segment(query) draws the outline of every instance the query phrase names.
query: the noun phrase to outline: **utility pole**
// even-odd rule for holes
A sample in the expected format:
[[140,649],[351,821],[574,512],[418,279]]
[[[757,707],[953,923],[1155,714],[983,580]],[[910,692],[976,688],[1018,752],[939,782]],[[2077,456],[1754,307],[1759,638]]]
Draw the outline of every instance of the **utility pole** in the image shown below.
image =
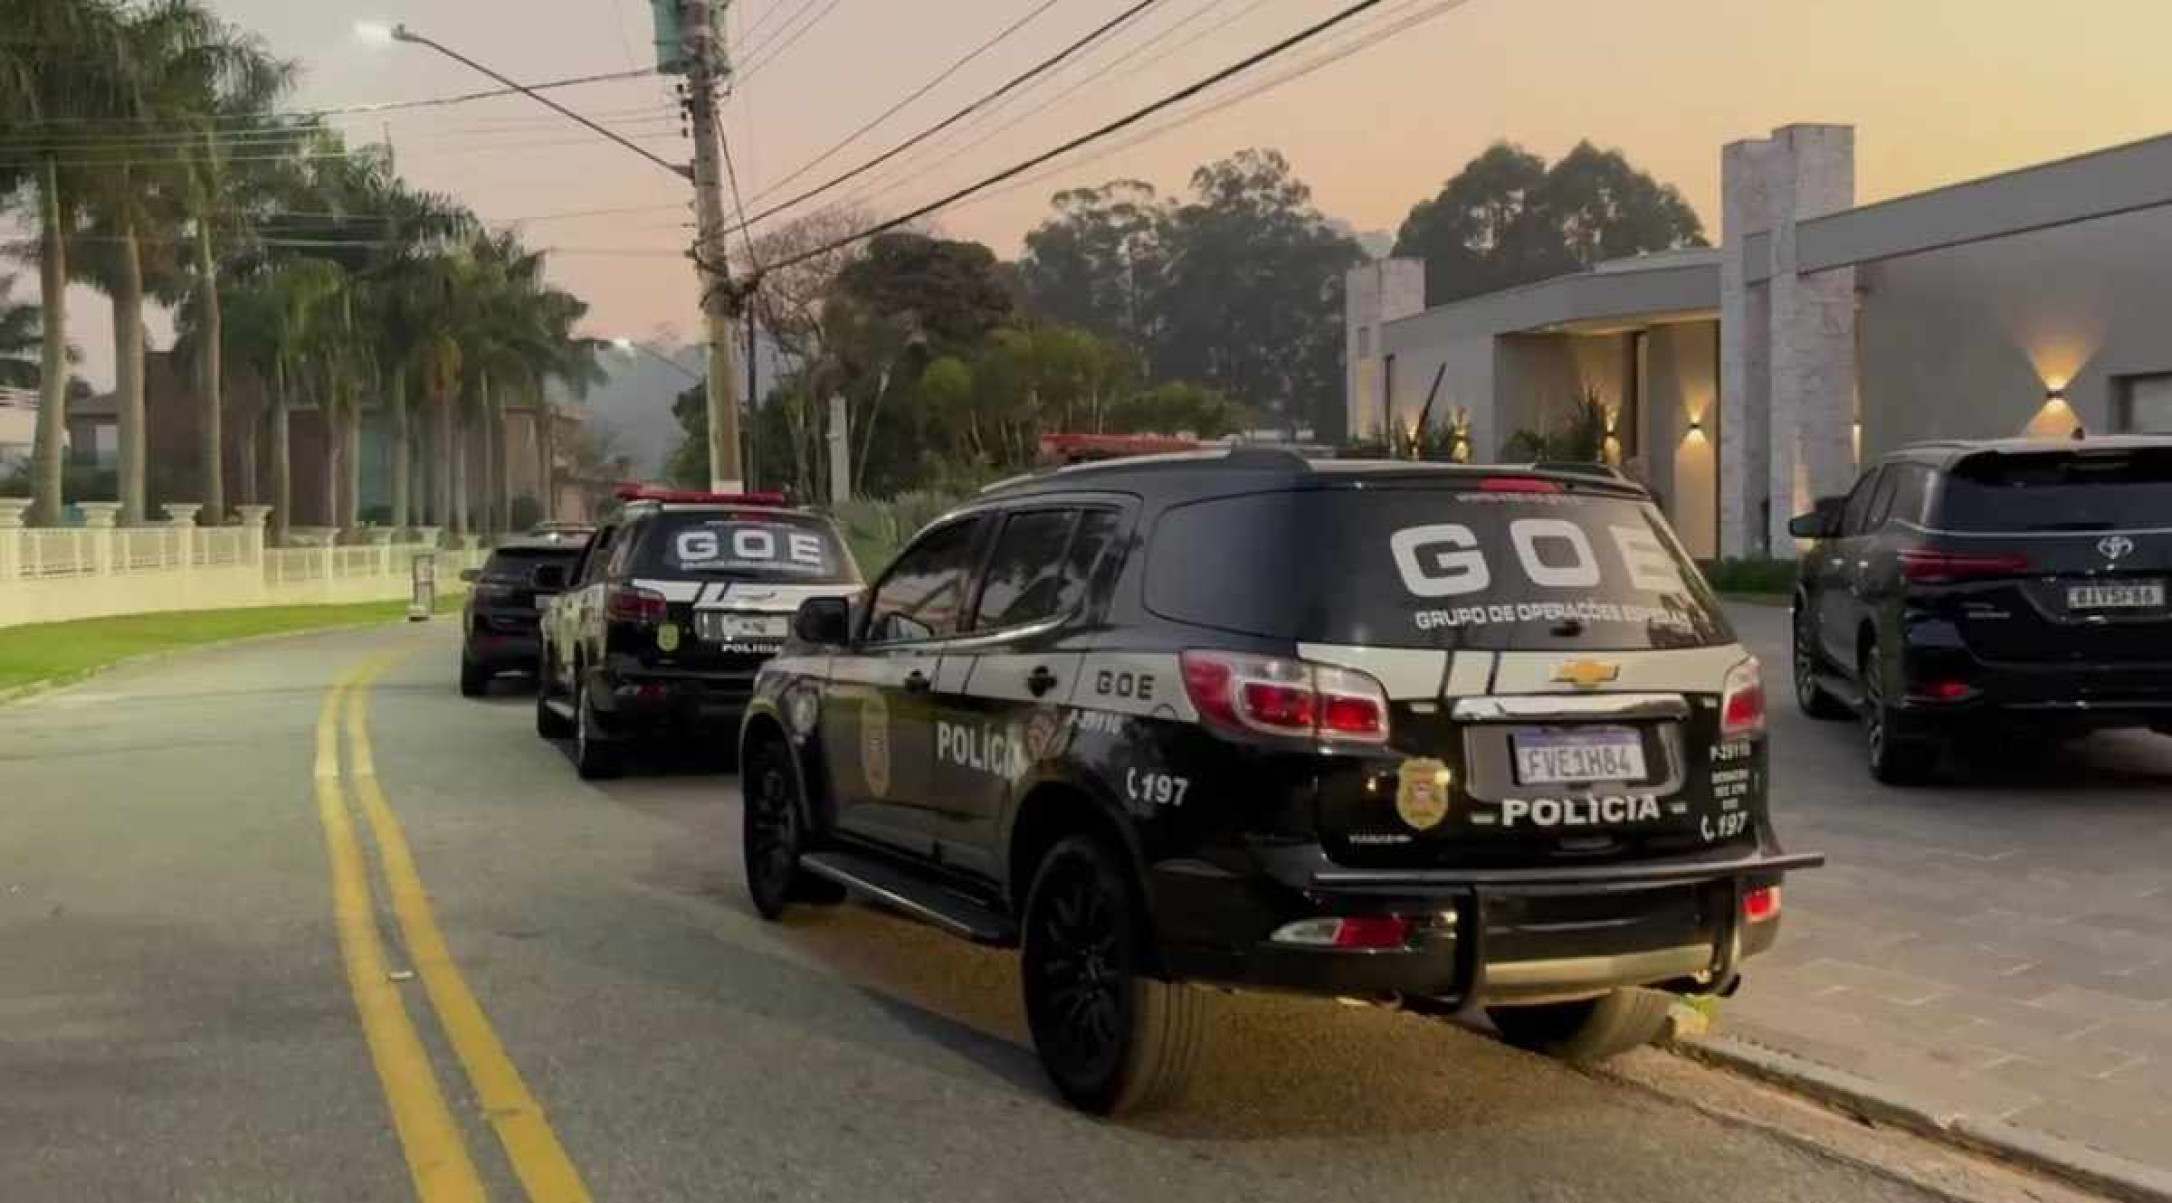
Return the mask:
[[693,176],[698,227],[697,262],[707,347],[706,398],[708,451],[712,491],[739,492],[745,488],[740,452],[738,380],[734,360],[736,346],[729,326],[738,301],[726,269],[726,222],[716,103],[721,82],[728,72],[721,17],[730,0],[679,0],[682,43],[687,59],[689,119],[694,146]]

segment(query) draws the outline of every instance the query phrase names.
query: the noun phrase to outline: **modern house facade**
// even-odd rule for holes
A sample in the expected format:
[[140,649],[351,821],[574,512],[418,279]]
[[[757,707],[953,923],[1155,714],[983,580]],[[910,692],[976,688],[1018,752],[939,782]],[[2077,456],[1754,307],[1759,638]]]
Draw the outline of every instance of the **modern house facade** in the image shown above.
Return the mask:
[[1784,524],[1816,497],[1845,491],[1862,459],[1925,438],[2172,430],[2172,135],[1856,207],[1851,127],[1796,124],[1722,149],[1722,245],[1601,263],[1586,271],[1425,309],[1422,263],[1388,258],[1353,269],[1346,292],[1347,423],[1360,438],[1466,416],[1471,457],[1492,459],[1518,430],[1542,431],[1588,397],[1607,409],[1609,455],[1653,488],[1694,555],[1794,555]]

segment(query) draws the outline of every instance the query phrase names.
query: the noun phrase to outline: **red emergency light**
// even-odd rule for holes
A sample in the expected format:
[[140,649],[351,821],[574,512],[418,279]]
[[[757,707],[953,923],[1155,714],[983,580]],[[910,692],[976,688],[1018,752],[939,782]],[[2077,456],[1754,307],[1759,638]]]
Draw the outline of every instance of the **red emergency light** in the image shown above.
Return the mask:
[[1124,457],[1198,450],[1205,445],[1198,440],[1173,436],[1076,433],[1052,433],[1041,436],[1038,444],[1042,459],[1047,462],[1074,463]]
[[647,501],[665,503],[723,504],[782,507],[790,504],[784,494],[776,492],[718,493],[696,490],[666,489],[633,484],[620,485],[614,495],[623,502]]

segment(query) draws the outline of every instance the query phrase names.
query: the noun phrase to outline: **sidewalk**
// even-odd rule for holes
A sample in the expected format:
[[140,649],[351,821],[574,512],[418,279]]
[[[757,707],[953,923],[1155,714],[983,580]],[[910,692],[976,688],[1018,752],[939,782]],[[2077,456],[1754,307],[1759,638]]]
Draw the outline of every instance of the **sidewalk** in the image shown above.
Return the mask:
[[1783,840],[1792,849],[1825,851],[1828,866],[1789,878],[1781,944],[1750,966],[1743,992],[1724,1005],[1714,1030],[1905,1090],[1940,1114],[2011,1122],[2158,1168],[2172,1169],[2172,738],[2122,733],[2071,746],[2047,763],[1966,767],[1965,775],[1928,788],[1898,791],[1876,785],[1862,768],[1858,728],[1803,719],[1791,704],[1783,609],[1731,606],[1743,639],[1764,659],[1773,719],[1774,812]]

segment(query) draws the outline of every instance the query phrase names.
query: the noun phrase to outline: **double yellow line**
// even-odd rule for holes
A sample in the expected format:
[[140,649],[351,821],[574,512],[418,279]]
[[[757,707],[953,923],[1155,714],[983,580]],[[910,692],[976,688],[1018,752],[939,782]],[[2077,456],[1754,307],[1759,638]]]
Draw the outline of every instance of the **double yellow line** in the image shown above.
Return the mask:
[[[396,982],[375,913],[369,872],[349,806],[350,792],[368,823],[407,957],[525,1193],[535,1203],[587,1203],[588,1190],[451,957],[402,830],[375,773],[368,726],[368,690],[397,656],[370,661],[337,682],[326,696],[316,727],[315,794],[330,859],[336,928],[342,956],[368,1045],[418,1196],[426,1203],[469,1203],[486,1199],[486,1191]],[[348,760],[342,773],[339,736],[344,715]]]

